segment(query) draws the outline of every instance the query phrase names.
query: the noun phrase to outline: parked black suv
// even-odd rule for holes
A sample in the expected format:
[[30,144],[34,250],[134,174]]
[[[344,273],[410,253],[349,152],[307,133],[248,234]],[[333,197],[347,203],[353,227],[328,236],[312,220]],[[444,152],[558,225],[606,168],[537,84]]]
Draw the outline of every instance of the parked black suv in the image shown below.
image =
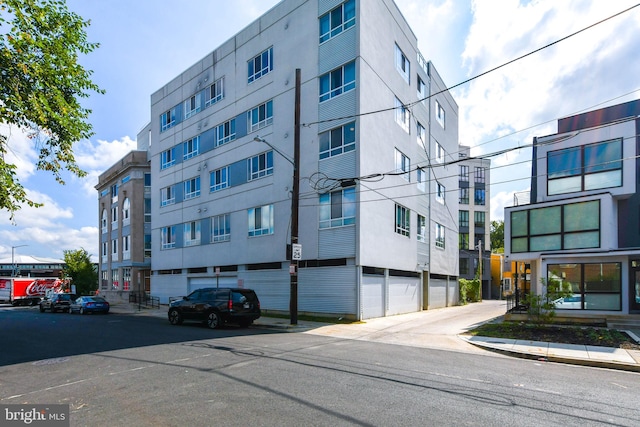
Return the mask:
[[219,327],[228,322],[238,324],[242,327],[247,327],[261,315],[259,299],[253,290],[240,288],[203,288],[194,291],[181,299],[169,303],[168,318],[171,324],[176,325],[182,324],[184,320],[193,320],[205,322],[208,327],[214,329]]
[[46,310],[50,310],[52,313],[58,311],[63,311],[68,312],[70,307],[71,302],[76,299],[76,295],[67,293],[57,293],[52,295],[41,300],[39,306],[40,312],[44,312]]

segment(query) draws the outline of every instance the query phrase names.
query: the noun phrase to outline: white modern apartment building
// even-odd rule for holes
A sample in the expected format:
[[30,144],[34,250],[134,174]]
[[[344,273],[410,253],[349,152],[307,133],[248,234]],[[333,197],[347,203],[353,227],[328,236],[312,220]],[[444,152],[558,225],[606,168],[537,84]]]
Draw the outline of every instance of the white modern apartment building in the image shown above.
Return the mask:
[[[458,304],[458,164],[458,107],[432,64],[421,57],[414,34],[393,0],[284,0],[152,95],[149,146],[151,174],[152,258],[151,293],[163,302],[204,286],[239,286],[257,290],[263,310],[289,311],[290,274],[298,274],[298,311],[363,319]],[[300,163],[299,244],[303,247],[297,270],[291,268],[287,250],[291,234],[296,69],[300,69]]]

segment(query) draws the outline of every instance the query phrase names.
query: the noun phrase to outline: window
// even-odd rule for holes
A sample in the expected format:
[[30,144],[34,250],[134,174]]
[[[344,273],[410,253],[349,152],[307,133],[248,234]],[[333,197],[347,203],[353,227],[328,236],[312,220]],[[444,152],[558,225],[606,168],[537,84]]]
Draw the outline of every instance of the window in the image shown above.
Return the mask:
[[111,271],[112,273],[111,277],[112,281],[112,289],[118,289],[119,287],[119,278],[118,269],[116,268]]
[[459,261],[459,274],[461,275],[465,275],[469,273],[469,259],[467,258],[460,258]]
[[264,51],[260,54],[248,61],[248,83],[251,83],[256,80],[267,74],[273,70],[273,48],[271,47]]
[[111,201],[112,203],[116,203],[118,200],[118,193],[119,187],[117,184],[110,186],[111,197]]
[[263,128],[267,126],[272,124],[273,118],[273,104],[272,100],[267,102],[256,107],[248,112],[248,121],[249,133]]
[[600,205],[599,200],[571,204],[511,212],[511,253],[534,252],[552,250],[565,250],[595,248],[600,247]]
[[145,188],[151,187],[151,173],[144,173],[144,184]]
[[418,215],[417,218],[417,240],[422,242],[426,242],[426,219],[423,215]]
[[230,120],[221,124],[216,127],[216,138],[215,147],[219,146],[229,142],[236,138],[235,119]]
[[175,196],[173,188],[173,186],[169,186],[164,188],[160,190],[161,194],[161,202],[160,206],[165,206],[170,205],[175,203]]
[[144,257],[147,258],[151,258],[151,251],[152,253],[151,244],[151,235],[149,234],[145,234],[144,237]]
[[418,76],[417,79],[417,94],[418,100],[422,102],[424,104],[426,104],[426,97],[427,99],[426,90],[426,86],[423,80]]
[[184,181],[184,199],[186,200],[194,198],[200,196],[200,176]]
[[118,227],[118,208],[117,206],[113,206],[111,209],[111,225],[112,229],[117,229]]
[[395,232],[404,236],[409,237],[410,235],[410,210],[403,206],[396,204],[395,207]]
[[441,128],[445,128],[445,111],[444,109],[436,99],[435,103],[435,107],[436,121],[443,127]]
[[108,244],[105,240],[105,242],[102,242],[102,250],[101,255],[102,253],[102,261],[105,262],[107,261],[108,251]]
[[469,188],[460,188],[459,191],[459,203],[462,204],[469,204]]
[[469,180],[469,166],[464,165],[460,165],[459,168],[459,181],[466,182],[470,181]]
[[425,192],[426,190],[426,174],[424,170],[425,169],[419,168],[416,170],[417,174],[417,187],[419,191]]
[[571,296],[555,302],[555,309],[590,310],[609,310],[620,311],[622,306],[622,263],[614,262],[610,263],[584,263],[548,264],[547,269],[547,281],[556,280],[563,291],[573,292]]
[[260,207],[248,209],[248,235],[251,237],[272,234],[274,233],[274,215],[273,204]]
[[186,160],[198,155],[199,153],[199,138],[201,137],[197,136],[191,139],[190,139],[183,143],[183,160]]
[[194,246],[200,244],[201,230],[201,225],[199,221],[191,221],[193,222],[188,222],[184,224],[184,242],[185,246]]
[[355,89],[355,61],[353,61],[319,77],[319,101],[322,102],[338,96],[351,90]]
[[123,289],[124,291],[128,291],[130,290],[131,276],[131,268],[123,268]]
[[459,227],[469,227],[469,211],[465,210],[460,210],[459,213]]
[[445,151],[443,147],[438,143],[436,141],[436,161],[440,163],[444,163],[445,159]]
[[435,245],[436,247],[444,249],[445,247],[445,228],[443,225],[436,223],[435,238]]
[[199,93],[192,96],[184,102],[184,115],[185,119],[189,118],[197,113],[201,110],[201,94]]
[[259,178],[269,175],[273,174],[273,153],[274,152],[270,151],[253,157],[248,160],[249,176],[249,180],[253,180]]
[[464,250],[468,250],[469,248],[469,233],[459,233],[459,249]]
[[355,224],[355,187],[351,187],[327,193],[321,194],[319,198],[320,206],[320,217],[319,228],[341,227],[340,226]]
[[224,97],[224,78],[220,78],[208,87],[205,91],[205,107],[208,107],[223,99]]
[[130,181],[131,177],[132,176],[128,175],[124,177],[121,180],[121,184],[125,184],[125,183]]
[[547,154],[547,182],[549,195],[561,194],[573,192],[592,190],[622,186],[622,139],[613,140],[560,150],[552,151]]
[[123,260],[126,260],[130,259],[130,237],[132,236],[127,235],[123,237],[123,245],[122,250]]
[[175,226],[170,226],[161,228],[161,249],[165,250],[168,249],[175,248],[176,243],[175,236]]
[[343,31],[355,25],[355,0],[349,0],[319,18],[319,33],[320,35],[319,42],[322,43],[339,34]]
[[161,153],[160,165],[160,169],[162,170],[170,167],[174,165],[175,163],[175,148],[171,148],[171,149],[166,150]]
[[171,109],[160,115],[161,132],[166,130],[172,127],[176,124],[176,109],[175,107]]
[[438,182],[437,185],[436,201],[437,201],[442,204],[446,203],[445,202],[445,192],[446,194],[445,186]]
[[396,69],[401,75],[407,83],[410,83],[410,63],[407,57],[402,51],[396,43],[395,48],[395,55]]
[[485,190],[483,189],[475,189],[474,194],[474,204],[480,206],[484,206],[485,204]]
[[125,198],[123,202],[123,206],[122,219],[123,226],[126,225],[130,224],[130,200],[129,198]]
[[228,167],[223,167],[210,173],[210,192],[217,191],[228,187]]
[[425,143],[426,139],[426,132],[425,128],[420,124],[422,123],[417,122],[417,132],[416,130],[417,136],[417,141],[418,145],[422,148],[426,147]]
[[402,103],[398,98],[395,98],[395,121],[407,132],[409,132],[410,114],[409,109],[404,105]]
[[103,209],[101,217],[101,223],[102,233],[106,233],[107,231],[107,221],[108,223],[107,214],[107,210],[105,209]]
[[324,132],[319,135],[319,141],[320,159],[336,156],[345,152],[353,151],[355,148],[355,121],[331,130]]
[[213,243],[226,241],[230,240],[230,214],[223,214],[211,218],[211,242]]
[[481,212],[477,211],[475,212],[474,213],[474,227],[477,228],[485,228],[486,225],[485,220],[485,212]]
[[147,223],[151,223],[151,199],[149,198],[144,198],[144,222]]
[[407,181],[410,181],[410,159],[405,155],[401,152],[395,148],[395,169],[397,173],[402,173],[401,177]]
[[112,239],[111,242],[111,255],[112,261],[116,261],[119,259],[118,254],[118,240],[116,239]]
[[486,169],[482,167],[476,167],[475,170],[475,183],[485,183],[485,177]]

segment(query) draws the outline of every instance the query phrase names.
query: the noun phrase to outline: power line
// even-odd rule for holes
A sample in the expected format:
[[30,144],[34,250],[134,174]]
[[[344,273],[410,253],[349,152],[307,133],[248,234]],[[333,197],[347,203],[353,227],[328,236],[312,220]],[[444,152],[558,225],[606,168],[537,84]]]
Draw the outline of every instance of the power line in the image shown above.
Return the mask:
[[[479,74],[461,82],[418,100],[402,106],[403,108],[407,108],[438,95],[468,83],[504,67],[541,51],[577,35],[594,27],[614,18],[630,11],[635,8],[640,6],[639,3],[585,27],[568,35],[504,63]],[[345,116],[300,124],[306,127],[317,124],[325,123],[376,114],[394,110],[399,107],[393,107]]]

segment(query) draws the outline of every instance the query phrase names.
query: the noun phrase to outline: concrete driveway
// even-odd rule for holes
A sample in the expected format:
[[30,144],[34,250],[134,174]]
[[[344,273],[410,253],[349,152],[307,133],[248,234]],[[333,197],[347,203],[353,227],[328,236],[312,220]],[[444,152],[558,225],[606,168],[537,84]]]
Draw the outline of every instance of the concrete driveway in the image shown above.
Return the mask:
[[303,333],[392,344],[486,354],[487,350],[479,348],[462,340],[458,335],[476,327],[481,324],[499,318],[506,313],[506,301],[486,300],[479,303],[430,310],[414,313],[371,319],[355,324],[334,324],[322,326],[307,331]]

